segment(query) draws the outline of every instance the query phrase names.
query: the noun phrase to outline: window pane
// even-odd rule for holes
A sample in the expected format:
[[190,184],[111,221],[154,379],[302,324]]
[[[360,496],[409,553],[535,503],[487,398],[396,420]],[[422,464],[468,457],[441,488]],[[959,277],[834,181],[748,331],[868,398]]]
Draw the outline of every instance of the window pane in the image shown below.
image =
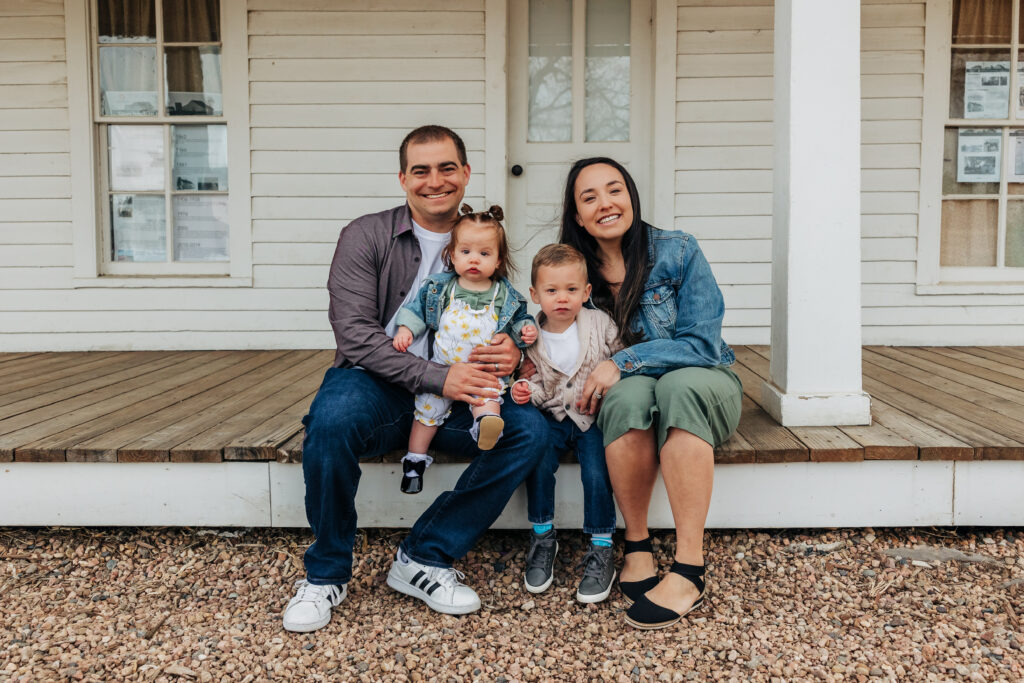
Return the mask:
[[111,199],[112,243],[112,260],[117,261],[142,262],[166,262],[165,201],[163,196],[135,194],[112,194]]
[[219,3],[215,0],[163,0],[163,29],[165,42],[220,42],[219,11]]
[[528,67],[529,75],[528,142],[559,141],[572,141],[572,0],[529,0],[529,38]]
[[172,201],[172,205],[175,224],[174,233],[174,252],[176,261],[200,261],[204,262],[228,260],[228,222],[227,197],[214,195],[175,195]]
[[952,38],[954,44],[980,44],[1009,43],[1012,12],[1011,0],[954,0]]
[[224,191],[228,190],[226,126],[222,125],[198,126],[176,126],[171,129],[173,154],[172,189],[180,191],[196,190],[201,191]]
[[994,194],[999,192],[999,173],[1001,166],[1001,129],[946,128],[945,139],[943,169],[943,194]]
[[949,117],[954,118],[966,118],[999,119],[1008,117],[1009,87],[1009,52],[1005,50],[973,50],[971,51],[954,51],[951,60],[950,89],[950,108]]
[[98,38],[100,43],[123,42],[136,42],[151,43],[156,41],[155,9],[153,0],[99,0],[97,7],[98,21]]
[[1024,201],[1009,201],[1007,205],[1007,223],[1005,247],[1005,265],[1011,267],[1024,267]]
[[630,0],[588,0],[586,7],[586,51],[585,74],[586,108],[586,141],[625,141],[629,139],[630,119]]
[[149,190],[162,191],[165,187],[165,169],[163,128],[159,126],[133,126],[111,125],[108,129],[109,161],[110,171],[110,189],[117,191],[132,191]]
[[165,67],[167,88],[167,115],[223,115],[220,47],[183,47],[166,49]]
[[99,49],[99,56],[101,111],[102,115],[121,116],[156,116],[158,112],[156,49],[152,47],[104,47]]
[[998,200],[964,200],[942,201],[942,227],[940,251],[940,262],[942,266],[996,266],[996,246],[998,207]]

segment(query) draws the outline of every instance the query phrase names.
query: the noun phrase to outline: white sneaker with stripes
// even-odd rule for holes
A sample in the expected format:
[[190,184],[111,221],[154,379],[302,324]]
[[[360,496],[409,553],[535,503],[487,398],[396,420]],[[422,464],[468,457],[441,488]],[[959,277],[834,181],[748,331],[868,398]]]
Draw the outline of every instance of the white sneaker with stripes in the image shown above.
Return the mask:
[[411,560],[405,564],[394,560],[387,578],[387,584],[398,592],[420,599],[432,609],[438,612],[455,615],[471,613],[480,609],[481,604],[478,596],[473,589],[460,582],[465,575],[452,568],[443,568],[427,566]]

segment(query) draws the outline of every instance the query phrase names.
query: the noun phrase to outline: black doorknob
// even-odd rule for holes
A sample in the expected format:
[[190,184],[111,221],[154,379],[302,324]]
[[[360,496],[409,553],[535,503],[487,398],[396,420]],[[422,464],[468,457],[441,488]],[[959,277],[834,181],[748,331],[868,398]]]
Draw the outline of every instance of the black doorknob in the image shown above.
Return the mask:
[[521,165],[516,164],[511,167],[510,171],[512,175],[517,177],[523,174],[523,169]]

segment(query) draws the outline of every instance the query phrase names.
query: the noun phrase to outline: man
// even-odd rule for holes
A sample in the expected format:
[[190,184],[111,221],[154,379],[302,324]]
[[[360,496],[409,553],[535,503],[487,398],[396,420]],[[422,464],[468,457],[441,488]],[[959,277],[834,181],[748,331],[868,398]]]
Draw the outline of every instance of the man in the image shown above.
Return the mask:
[[[307,517],[316,538],[305,554],[306,579],[301,581],[283,616],[285,630],[306,632],[321,628],[330,621],[330,610],[344,599],[351,571],[356,519],[354,500],[360,476],[359,460],[405,447],[414,413],[414,393],[430,391],[467,403],[499,387],[498,377],[512,374],[522,355],[507,335],[496,335],[490,347],[478,347],[467,362],[446,367],[429,361],[427,336],[401,354],[392,347],[396,313],[418,290],[419,282],[429,273],[443,271],[440,259],[471,174],[463,142],[455,132],[441,126],[425,126],[408,133],[400,148],[400,183],[408,198],[405,205],[357,219],[342,231],[329,274],[330,318],[337,344],[334,366],[327,371],[307,417],[303,456]],[[419,599],[436,611],[460,615],[480,609],[480,601],[473,589],[461,583],[451,563],[465,555],[500,514],[514,491],[538,463],[547,445],[547,429],[543,416],[532,406],[506,401],[501,409],[506,422],[504,435],[493,450],[481,453],[469,435],[472,419],[466,403],[457,404],[434,440],[434,447],[448,452],[475,454],[453,490],[442,493],[419,519],[401,544],[386,581],[396,590]]]

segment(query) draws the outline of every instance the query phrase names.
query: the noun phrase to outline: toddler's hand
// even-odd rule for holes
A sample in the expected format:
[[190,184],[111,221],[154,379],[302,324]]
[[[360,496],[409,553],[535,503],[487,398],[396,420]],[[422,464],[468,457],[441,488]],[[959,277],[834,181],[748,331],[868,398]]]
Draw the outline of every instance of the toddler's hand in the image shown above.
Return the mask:
[[518,381],[511,386],[511,396],[514,402],[518,404],[524,404],[530,401],[531,395],[531,390],[529,385],[524,381]]
[[393,347],[398,351],[405,352],[411,344],[413,340],[413,335],[410,329],[401,325],[396,332],[393,342]]
[[521,329],[520,334],[521,338],[526,345],[531,345],[536,341],[538,333],[536,328],[532,325],[526,325]]

